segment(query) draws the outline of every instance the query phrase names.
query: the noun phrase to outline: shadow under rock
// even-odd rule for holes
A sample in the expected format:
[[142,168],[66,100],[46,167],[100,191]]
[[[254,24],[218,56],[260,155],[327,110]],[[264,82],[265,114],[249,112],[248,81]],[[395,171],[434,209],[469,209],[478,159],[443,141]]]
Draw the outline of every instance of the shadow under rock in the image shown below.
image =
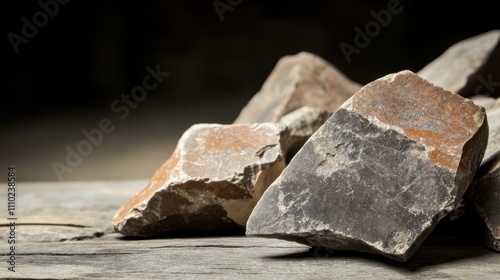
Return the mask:
[[342,251],[321,247],[312,247],[307,251],[303,251],[295,253],[270,256],[266,257],[275,260],[288,260],[292,259],[297,260],[323,259],[339,260],[356,260],[386,266],[401,272],[415,272],[428,267],[455,262],[466,259],[473,259],[488,254],[492,252],[482,244],[483,239],[481,230],[483,225],[477,220],[473,212],[471,216],[467,215],[455,221],[445,220],[441,222],[407,262],[404,263],[381,256],[362,252]]
[[375,263],[378,265],[384,265],[402,272],[415,272],[427,267],[449,263],[451,263],[465,259],[470,259],[479,257],[491,253],[487,248],[476,246],[454,245],[442,245],[438,246],[422,245],[408,261],[404,263],[376,255],[359,252],[341,251],[320,247],[311,247],[308,251],[295,253],[271,256],[266,257],[273,260],[310,260],[311,258],[318,259],[326,259],[346,261],[347,260],[356,260],[368,263]]
[[198,230],[199,231],[191,230],[183,230],[166,232],[147,237],[129,236],[122,236],[118,238],[121,240],[138,240],[159,239],[182,238],[208,237],[224,237],[241,236],[245,236],[245,229],[241,228],[232,228],[234,229],[212,230],[204,230],[206,231]]

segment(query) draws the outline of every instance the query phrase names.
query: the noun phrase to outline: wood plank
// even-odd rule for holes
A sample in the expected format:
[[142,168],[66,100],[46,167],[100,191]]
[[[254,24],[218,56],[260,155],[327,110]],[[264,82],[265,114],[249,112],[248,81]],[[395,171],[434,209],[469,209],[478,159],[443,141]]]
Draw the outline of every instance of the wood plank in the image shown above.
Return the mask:
[[[310,279],[354,278],[426,279],[430,278],[447,279],[497,279],[500,274],[500,254],[491,251],[482,246],[460,242],[446,242],[435,238],[424,244],[407,263],[400,263],[371,255],[335,251],[329,252],[323,249],[309,247],[296,243],[273,239],[251,238],[243,236],[204,236],[200,234],[172,233],[159,238],[143,239],[126,238],[110,231],[110,221],[116,209],[144,186],[147,180],[133,181],[93,182],[29,183],[19,184],[17,216],[21,224],[16,227],[17,240],[16,247],[16,273],[9,272],[7,261],[8,246],[7,241],[6,213],[0,212],[3,225],[0,229],[0,253],[5,257],[0,268],[0,277],[71,279],[137,279],[141,278],[182,279]],[[6,196],[4,191],[0,196],[0,205],[6,205]],[[26,221],[37,223],[38,225],[24,225]]]
[[[147,180],[132,180],[126,181],[61,182],[25,183],[18,183],[16,190],[16,213],[18,228],[18,238],[20,242],[28,241],[37,242],[51,242],[72,239],[88,238],[112,232],[111,221],[115,212],[119,207],[147,184]],[[0,192],[0,205],[4,205],[0,211],[0,243],[7,234],[7,201],[6,192]]]
[[424,246],[405,264],[367,255],[337,252],[331,253],[312,250],[305,246],[291,242],[269,239],[241,237],[178,238],[137,240],[124,240],[116,233],[103,238],[83,241],[72,241],[52,243],[22,243],[19,251],[17,272],[9,274],[5,273],[6,269],[0,270],[3,277],[14,275],[18,277],[38,277],[60,279],[81,278],[104,279],[151,279],[155,278],[166,279],[312,279],[359,278],[422,279],[497,279],[500,274],[500,256],[481,247],[461,246]]

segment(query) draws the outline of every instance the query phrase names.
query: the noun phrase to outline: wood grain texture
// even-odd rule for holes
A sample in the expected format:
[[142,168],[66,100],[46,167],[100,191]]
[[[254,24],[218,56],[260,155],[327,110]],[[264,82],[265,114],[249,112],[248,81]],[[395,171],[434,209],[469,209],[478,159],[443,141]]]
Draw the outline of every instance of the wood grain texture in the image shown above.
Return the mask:
[[[286,241],[241,236],[213,236],[172,234],[150,239],[127,239],[118,234],[109,232],[112,217],[115,210],[131,196],[146,184],[146,180],[121,182],[19,183],[18,218],[21,223],[16,229],[19,238],[15,273],[9,272],[5,261],[0,262],[0,278],[107,279],[326,279],[344,278],[363,279],[369,278],[412,279],[496,279],[500,273],[500,255],[480,246],[432,242],[424,244],[407,263],[403,264],[378,257],[362,254],[335,251],[331,252]],[[0,245],[2,258],[7,259],[6,226],[1,226]],[[47,222],[77,225],[73,226],[51,225],[23,226],[22,222],[30,220],[42,224]],[[4,191],[0,195],[0,205],[5,205],[6,195]],[[1,213],[0,223],[6,221],[5,213]],[[102,237],[92,237],[98,232],[102,232]]]
[[[18,183],[16,190],[16,213],[18,228],[18,241],[23,242],[27,241],[36,242],[51,242],[71,239],[86,238],[112,231],[111,222],[113,215],[120,206],[147,184],[147,180],[130,180],[132,181],[94,182],[54,182],[32,183]],[[6,192],[1,192],[0,197],[0,204],[5,211],[0,211],[0,242],[4,242],[7,232],[7,203]]]

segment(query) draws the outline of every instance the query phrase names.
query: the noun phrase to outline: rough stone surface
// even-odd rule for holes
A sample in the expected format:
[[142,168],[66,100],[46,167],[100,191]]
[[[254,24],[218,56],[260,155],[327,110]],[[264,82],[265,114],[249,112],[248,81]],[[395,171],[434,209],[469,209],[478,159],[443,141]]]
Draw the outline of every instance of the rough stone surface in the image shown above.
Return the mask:
[[[499,133],[500,133],[500,98],[498,98],[490,107],[486,108],[486,112],[488,119],[491,136],[495,139],[496,139],[495,135]],[[500,144],[500,139],[498,139],[496,143]],[[492,139],[489,140],[489,146],[491,142]]]
[[500,117],[500,103],[496,102],[486,110],[488,118],[491,122],[488,141],[488,145],[481,165],[477,172],[471,187],[471,198],[485,224],[485,244],[496,251],[500,251],[500,127],[499,123]]
[[291,135],[295,142],[291,144],[293,150],[297,150],[301,148],[304,143],[324,124],[333,113],[334,112],[327,111],[323,109],[310,107],[302,107],[282,117],[279,122],[285,125],[289,130]]
[[500,68],[497,67],[500,62],[500,30],[493,30],[459,42],[455,44],[448,49],[439,57],[427,65],[417,73],[418,75],[434,84],[461,95],[464,96],[472,94],[488,94],[493,93],[498,96],[500,91],[485,85],[490,80],[495,82],[500,80]]
[[461,197],[466,190],[483,156],[488,136],[488,126],[483,108],[458,95],[435,86],[409,71],[403,71],[379,79],[365,86],[343,105],[306,143],[275,182],[268,188],[250,216],[247,225],[247,235],[277,238],[295,241],[313,246],[322,246],[335,249],[360,251],[383,255],[404,262],[411,256],[440,220],[456,207]]
[[495,99],[488,97],[479,96],[475,96],[470,98],[474,103],[481,106],[485,108],[486,113],[488,121],[489,131],[488,143],[482,163],[483,164],[491,159],[496,153],[500,151],[500,98]]
[[295,110],[305,106],[320,108],[329,111],[333,112],[356,92],[360,89],[360,85],[350,80],[331,64],[319,57],[310,53],[302,52],[296,55],[284,57],[280,59],[270,75],[263,85],[261,89],[249,102],[243,109],[235,121],[235,123],[244,123],[277,122],[285,115]]
[[194,125],[184,133],[172,155],[154,175],[147,186],[118,210],[113,220],[113,226],[116,231],[128,236],[148,236],[162,232],[176,230],[207,230],[237,227],[244,227],[249,216],[257,201],[265,190],[279,175],[285,167],[284,154],[288,148],[289,135],[285,126],[274,123],[264,123],[260,124],[223,125],[215,124],[204,124]]

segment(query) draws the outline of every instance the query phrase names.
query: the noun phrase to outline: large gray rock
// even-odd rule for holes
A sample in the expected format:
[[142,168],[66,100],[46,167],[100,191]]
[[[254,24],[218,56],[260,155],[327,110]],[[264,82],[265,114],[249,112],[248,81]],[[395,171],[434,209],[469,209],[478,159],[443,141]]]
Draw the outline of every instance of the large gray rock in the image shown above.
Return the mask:
[[260,90],[249,102],[242,110],[234,123],[244,123],[277,122],[285,115],[295,110],[305,106],[320,108],[324,110],[333,112],[357,91],[362,86],[350,80],[337,69],[329,63],[321,58],[313,54],[301,51],[298,55],[286,56],[280,59],[270,75],[265,82]]
[[253,208],[265,190],[279,175],[285,167],[285,156],[291,140],[288,131],[284,125],[273,123],[254,124],[223,125],[215,124],[202,124],[194,125],[184,133],[172,155],[159,169],[154,175],[147,186],[119,209],[112,222],[116,231],[128,236],[148,236],[163,232],[175,230],[207,230],[244,227]]
[[493,30],[459,42],[453,45],[448,49],[439,57],[427,65],[417,73],[418,75],[434,84],[443,88],[464,96],[472,94],[492,94],[495,96],[500,96],[500,88],[496,89],[500,80],[500,69],[498,65],[500,62],[500,30]]
[[379,79],[365,86],[343,105],[334,114],[306,143],[275,182],[270,186],[256,206],[247,223],[247,235],[276,238],[295,241],[313,246],[322,246],[336,249],[369,252],[405,262],[414,252],[441,219],[456,207],[467,188],[483,156],[488,136],[488,126],[483,108],[458,95],[435,86],[409,71],[403,71]]

